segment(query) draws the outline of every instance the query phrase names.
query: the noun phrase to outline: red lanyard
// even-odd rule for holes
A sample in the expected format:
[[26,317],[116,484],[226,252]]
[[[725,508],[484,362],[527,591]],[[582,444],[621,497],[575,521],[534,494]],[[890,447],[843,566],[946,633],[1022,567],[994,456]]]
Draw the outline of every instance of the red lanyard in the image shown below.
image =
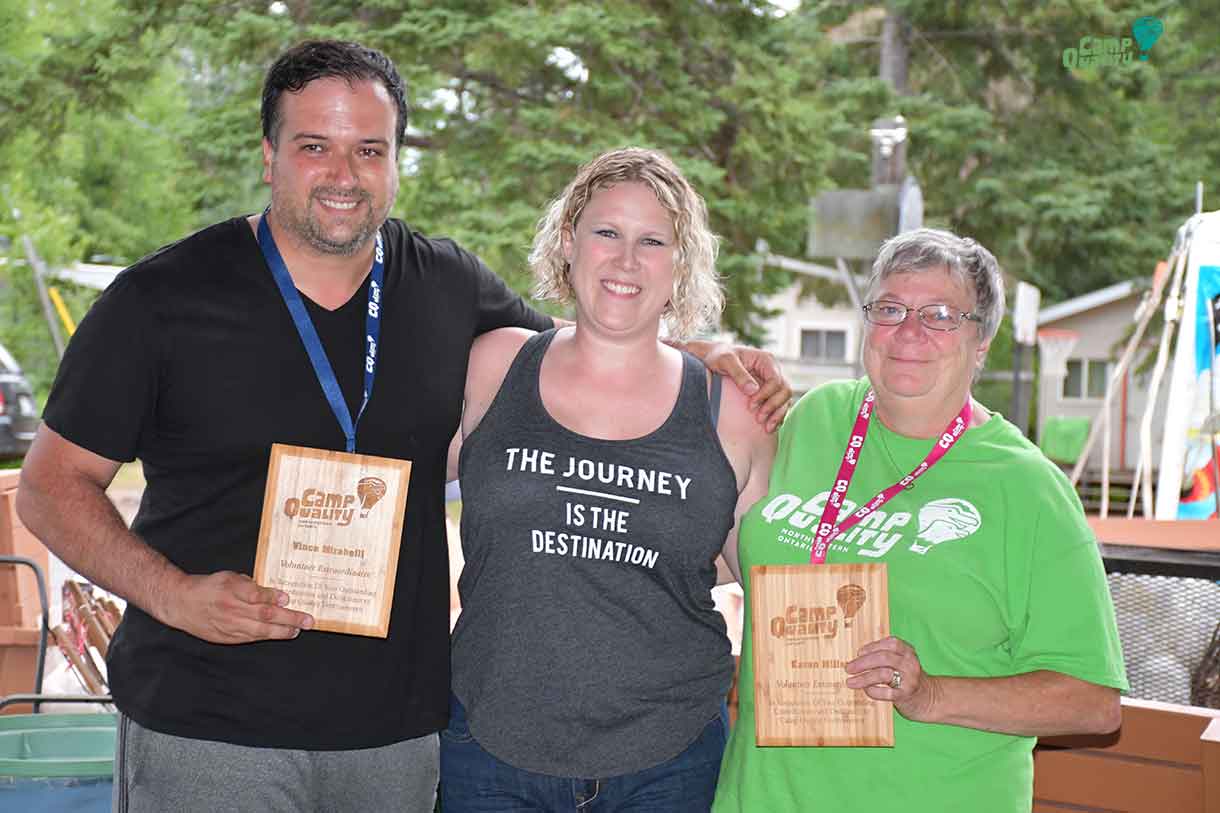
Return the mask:
[[886,503],[936,464],[960,438],[968,426],[971,415],[971,401],[969,397],[961,410],[946,428],[932,449],[919,465],[899,481],[879,493],[845,520],[841,525],[834,525],[832,521],[838,517],[856,467],[874,411],[875,392],[870,388],[862,403],[832,489],[821,516],[815,536],[810,559],[811,565],[824,563],[830,540],[849,529]]

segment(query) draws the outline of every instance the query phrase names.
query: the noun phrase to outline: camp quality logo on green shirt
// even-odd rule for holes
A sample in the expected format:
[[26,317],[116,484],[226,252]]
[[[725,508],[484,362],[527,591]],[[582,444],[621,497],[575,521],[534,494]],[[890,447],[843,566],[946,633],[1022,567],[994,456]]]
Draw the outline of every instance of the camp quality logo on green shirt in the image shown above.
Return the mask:
[[917,540],[928,543],[923,546],[914,541],[909,548],[916,553],[925,554],[934,546],[943,542],[963,539],[974,534],[982,526],[982,518],[976,507],[967,500],[956,498],[947,498],[930,502],[921,507],[918,513],[918,527]]
[[[965,539],[975,534],[983,525],[981,513],[971,501],[960,498],[941,498],[922,504],[915,512],[878,510],[832,542],[831,549],[842,553],[853,552],[864,557],[881,558],[900,545],[916,554],[925,555],[942,543]],[[768,525],[779,525],[776,541],[805,550],[811,550],[813,531],[831,492],[824,491],[807,500],[789,493],[775,495],[761,510],[761,516]],[[841,515],[846,517],[856,510],[857,504],[845,499]]]

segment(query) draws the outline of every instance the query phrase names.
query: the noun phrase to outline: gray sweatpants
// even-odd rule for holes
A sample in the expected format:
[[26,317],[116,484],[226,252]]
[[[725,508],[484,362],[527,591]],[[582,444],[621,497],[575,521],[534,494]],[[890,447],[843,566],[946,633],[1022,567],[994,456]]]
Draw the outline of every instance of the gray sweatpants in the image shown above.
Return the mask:
[[378,748],[341,751],[314,751],[247,747],[212,741],[183,738],[152,731],[121,715],[116,745],[113,809],[117,813],[191,813],[195,811],[240,811],[244,813],[308,813],[405,811],[409,813],[433,813],[439,772],[438,737],[434,734]]

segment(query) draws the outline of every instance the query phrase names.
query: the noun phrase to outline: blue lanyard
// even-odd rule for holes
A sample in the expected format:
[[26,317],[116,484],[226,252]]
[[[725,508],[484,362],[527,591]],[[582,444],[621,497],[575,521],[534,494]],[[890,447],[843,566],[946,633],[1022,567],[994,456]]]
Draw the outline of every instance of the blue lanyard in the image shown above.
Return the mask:
[[356,428],[371,396],[377,365],[377,344],[379,340],[381,293],[384,276],[384,255],[382,237],[377,233],[366,312],[366,352],[364,362],[364,381],[362,401],[354,423],[324,348],[280,253],[268,225],[267,212],[263,212],[258,229],[258,242],[311,361],[315,372],[327,400],[345,435],[347,453],[353,453],[356,447]]

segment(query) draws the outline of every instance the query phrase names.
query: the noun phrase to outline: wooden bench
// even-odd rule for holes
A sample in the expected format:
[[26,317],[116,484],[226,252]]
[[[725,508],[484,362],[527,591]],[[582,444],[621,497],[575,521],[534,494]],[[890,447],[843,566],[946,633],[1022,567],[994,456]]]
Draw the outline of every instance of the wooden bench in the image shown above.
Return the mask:
[[1112,735],[1043,738],[1035,750],[1034,813],[1216,813],[1220,813],[1220,710],[1124,698],[1122,727]]

